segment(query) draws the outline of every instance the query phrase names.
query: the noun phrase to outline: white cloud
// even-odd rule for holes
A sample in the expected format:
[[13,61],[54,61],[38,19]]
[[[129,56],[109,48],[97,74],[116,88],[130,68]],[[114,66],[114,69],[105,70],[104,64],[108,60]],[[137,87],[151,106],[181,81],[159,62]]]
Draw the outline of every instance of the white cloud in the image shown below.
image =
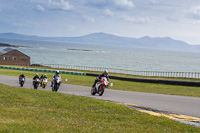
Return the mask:
[[199,25],[200,23],[199,19],[198,21],[193,21],[192,24],[197,25]]
[[73,9],[73,5],[72,5],[68,2],[64,0],[60,0],[60,2],[57,2],[53,0],[48,0],[48,6],[55,9],[69,10]]
[[135,6],[132,1],[128,0],[114,0],[115,5],[122,7],[126,7],[131,8],[135,7]]
[[186,12],[186,17],[192,18],[195,19],[200,19],[200,4],[199,6],[195,6],[190,9],[190,10]]
[[126,16],[122,16],[121,18],[126,21],[132,22],[135,23],[146,23],[150,22],[150,18],[144,17],[136,17]]
[[105,9],[104,12],[104,14],[111,16],[115,15],[114,14],[113,12],[108,9]]
[[84,20],[85,20],[89,22],[95,22],[95,19],[91,17],[87,16],[84,16]]
[[37,10],[41,11],[45,11],[45,10],[41,5],[37,5]]
[[149,3],[155,4],[158,2],[155,0],[148,0],[151,2]]

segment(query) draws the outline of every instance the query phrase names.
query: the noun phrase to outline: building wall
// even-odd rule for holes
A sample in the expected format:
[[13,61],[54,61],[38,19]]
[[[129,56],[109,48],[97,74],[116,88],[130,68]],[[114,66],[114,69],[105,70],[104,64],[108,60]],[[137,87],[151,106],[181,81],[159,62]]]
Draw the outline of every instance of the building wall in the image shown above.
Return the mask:
[[13,51],[6,53],[7,54],[0,55],[0,65],[16,65],[25,66],[29,66],[30,64],[30,57],[22,53],[17,50],[13,50]]

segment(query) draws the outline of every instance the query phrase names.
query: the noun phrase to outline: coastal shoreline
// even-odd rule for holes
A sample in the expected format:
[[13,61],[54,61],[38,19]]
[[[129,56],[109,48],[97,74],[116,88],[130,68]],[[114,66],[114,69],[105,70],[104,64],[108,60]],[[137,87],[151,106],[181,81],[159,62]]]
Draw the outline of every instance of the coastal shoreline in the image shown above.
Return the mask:
[[29,48],[26,46],[21,46],[15,45],[11,45],[7,43],[1,43],[0,41],[0,47],[4,47],[15,48],[23,48],[21,47],[25,48]]

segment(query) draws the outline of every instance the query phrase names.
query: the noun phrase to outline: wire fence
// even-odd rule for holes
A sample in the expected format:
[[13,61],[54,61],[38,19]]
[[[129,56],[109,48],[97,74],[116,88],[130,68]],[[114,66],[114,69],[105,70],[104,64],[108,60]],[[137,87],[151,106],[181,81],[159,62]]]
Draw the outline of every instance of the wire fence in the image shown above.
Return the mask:
[[58,68],[73,69],[78,70],[95,71],[101,72],[105,70],[105,69],[112,73],[118,73],[134,75],[143,76],[148,76],[165,77],[173,77],[178,78],[176,77],[183,78],[200,78],[200,72],[172,72],[156,71],[138,71],[122,69],[109,68],[99,67],[80,66],[74,65],[70,65],[54,64],[44,64],[43,66],[47,67]]

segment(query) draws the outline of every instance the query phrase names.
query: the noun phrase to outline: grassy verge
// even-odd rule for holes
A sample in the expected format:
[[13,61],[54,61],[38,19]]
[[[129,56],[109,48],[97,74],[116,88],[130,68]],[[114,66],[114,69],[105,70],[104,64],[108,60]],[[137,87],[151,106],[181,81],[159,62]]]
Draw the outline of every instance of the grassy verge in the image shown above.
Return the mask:
[[200,130],[199,128],[194,127],[177,122],[164,117],[156,117],[148,115],[126,107],[125,106],[109,102],[101,101],[95,99],[82,97],[74,96],[46,91],[37,90],[11,87],[4,85],[0,84],[0,124],[0,132],[121,132],[165,132],[199,132]]
[[[187,96],[200,97],[200,88],[198,87],[179,86],[172,85],[168,85],[149,83],[133,82],[110,79],[110,83],[113,83],[113,86],[111,86],[107,89],[114,89],[118,90],[131,91],[143,92],[154,93],[163,94],[178,95]],[[94,81],[95,77],[85,76],[69,75],[65,74],[61,74],[63,83],[71,84],[75,85],[86,86],[91,87]],[[0,74],[3,75],[18,76],[23,72],[27,78],[33,78],[34,76],[37,72],[25,71],[16,70],[0,69]],[[53,73],[46,73],[50,80],[53,74]],[[38,71],[39,75],[44,74],[44,72],[39,72]],[[69,79],[68,80],[66,83],[65,79]]]

